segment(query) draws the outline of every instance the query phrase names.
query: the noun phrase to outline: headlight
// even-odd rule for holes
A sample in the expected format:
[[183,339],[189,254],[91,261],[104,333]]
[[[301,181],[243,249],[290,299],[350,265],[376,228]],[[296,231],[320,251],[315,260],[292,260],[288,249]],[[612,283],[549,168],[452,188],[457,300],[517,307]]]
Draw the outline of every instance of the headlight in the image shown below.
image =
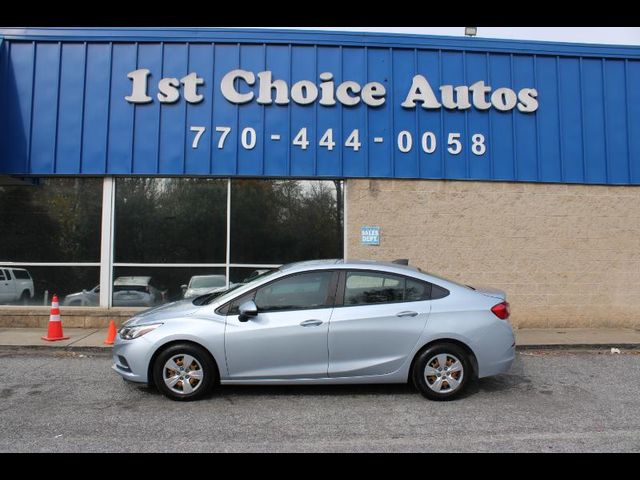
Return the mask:
[[119,334],[122,339],[129,340],[137,338],[149,332],[162,325],[162,323],[158,323],[154,324],[150,324],[135,326],[124,326],[120,329]]

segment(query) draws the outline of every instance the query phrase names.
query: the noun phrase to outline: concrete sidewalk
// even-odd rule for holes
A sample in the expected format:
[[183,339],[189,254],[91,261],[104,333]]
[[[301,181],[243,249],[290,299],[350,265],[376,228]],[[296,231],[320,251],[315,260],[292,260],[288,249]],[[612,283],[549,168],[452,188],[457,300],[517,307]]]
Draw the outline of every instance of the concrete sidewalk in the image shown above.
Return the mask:
[[[632,329],[613,329],[603,328],[581,329],[552,329],[515,329],[517,349],[552,348],[640,348],[640,330]],[[77,328],[64,328],[64,335],[71,337],[67,340],[51,342],[42,340],[41,337],[47,335],[47,329],[33,328],[0,328],[0,346],[21,347],[31,347],[70,350],[97,349],[107,351],[112,346],[103,344],[107,337],[107,328],[99,329]]]

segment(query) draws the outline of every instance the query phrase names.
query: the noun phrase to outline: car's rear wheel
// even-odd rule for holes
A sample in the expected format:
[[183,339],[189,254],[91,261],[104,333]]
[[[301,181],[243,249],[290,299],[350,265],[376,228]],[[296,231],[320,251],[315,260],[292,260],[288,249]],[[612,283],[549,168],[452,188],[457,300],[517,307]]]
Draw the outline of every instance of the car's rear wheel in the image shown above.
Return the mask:
[[168,397],[174,400],[186,401],[198,399],[207,394],[217,381],[218,372],[214,362],[206,350],[196,345],[186,343],[172,345],[160,353],[156,358],[153,369],[154,382],[159,390]]
[[472,374],[471,362],[467,353],[460,346],[450,343],[440,343],[431,346],[420,353],[414,364],[413,373],[413,382],[423,396],[432,400],[451,400],[459,396],[463,391]]

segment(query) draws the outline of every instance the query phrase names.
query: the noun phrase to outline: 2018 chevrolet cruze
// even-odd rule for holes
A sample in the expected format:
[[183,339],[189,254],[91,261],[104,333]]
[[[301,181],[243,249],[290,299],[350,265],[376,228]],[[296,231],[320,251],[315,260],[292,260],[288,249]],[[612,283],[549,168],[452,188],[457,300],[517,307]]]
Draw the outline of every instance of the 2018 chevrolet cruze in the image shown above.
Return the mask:
[[212,294],[168,304],[139,314],[127,321],[120,330],[113,349],[113,369],[123,377],[134,382],[153,383],[167,396],[176,400],[191,400],[202,397],[216,384],[332,384],[412,382],[426,398],[446,401],[460,395],[472,377],[486,377],[508,371],[515,357],[515,339],[508,320],[509,308],[505,293],[499,290],[473,288],[425,273],[416,268],[392,263],[361,261],[327,260],[294,263],[266,273],[221,295]]

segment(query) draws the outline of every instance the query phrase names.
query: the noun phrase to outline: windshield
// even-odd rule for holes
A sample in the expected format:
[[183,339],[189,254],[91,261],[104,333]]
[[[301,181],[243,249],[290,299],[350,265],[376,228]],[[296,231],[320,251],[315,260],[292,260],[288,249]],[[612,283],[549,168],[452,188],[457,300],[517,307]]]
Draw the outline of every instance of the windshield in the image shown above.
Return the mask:
[[[211,303],[213,300],[220,301],[223,303],[229,299],[235,294],[234,290],[243,287],[251,286],[256,282],[279,271],[281,271],[278,269],[265,272],[253,278],[249,282],[236,284],[231,287],[227,290],[223,292],[211,293],[196,297],[193,301],[193,305],[203,305]],[[242,290],[249,290],[250,288],[244,289]]]
[[214,275],[210,276],[201,276],[193,277],[189,285],[189,288],[205,288],[224,287],[226,284],[226,279],[224,275]]

